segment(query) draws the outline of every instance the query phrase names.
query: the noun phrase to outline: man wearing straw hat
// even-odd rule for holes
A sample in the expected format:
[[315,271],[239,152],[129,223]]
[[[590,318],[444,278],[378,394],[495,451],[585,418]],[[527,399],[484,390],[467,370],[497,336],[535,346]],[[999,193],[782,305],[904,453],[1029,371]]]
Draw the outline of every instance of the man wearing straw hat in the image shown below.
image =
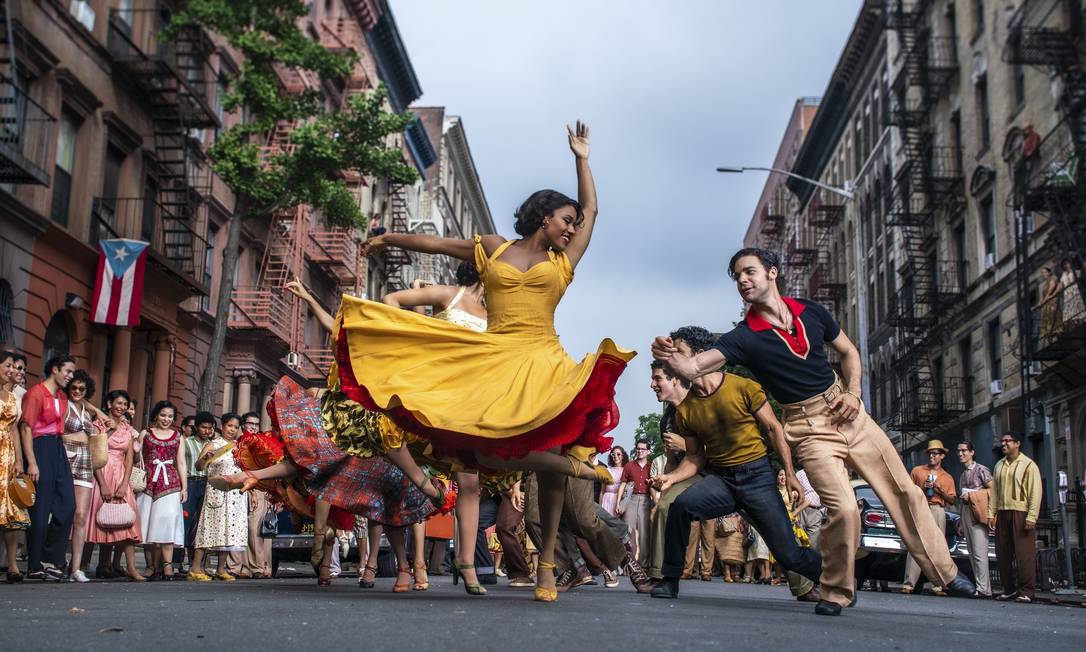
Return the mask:
[[[954,478],[941,466],[948,451],[940,440],[930,440],[927,446],[928,463],[916,466],[910,473],[912,481],[924,491],[931,513],[940,532],[945,532],[946,517],[945,512],[946,505],[955,503],[956,497]],[[907,594],[912,594],[921,573],[920,567],[910,554],[906,559],[905,575],[901,592]],[[938,585],[937,580],[933,580],[932,592],[938,595],[945,595],[944,587]]]

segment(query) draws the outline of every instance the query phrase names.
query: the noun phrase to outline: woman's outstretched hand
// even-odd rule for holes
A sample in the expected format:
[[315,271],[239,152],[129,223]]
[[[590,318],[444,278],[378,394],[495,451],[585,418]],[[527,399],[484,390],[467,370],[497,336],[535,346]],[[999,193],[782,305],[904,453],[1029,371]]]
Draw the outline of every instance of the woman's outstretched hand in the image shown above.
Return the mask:
[[298,278],[286,283],[284,287],[292,294],[304,301],[308,301],[312,298],[311,296],[302,284]]
[[373,255],[377,255],[381,253],[389,246],[387,240],[387,235],[380,235],[369,238],[361,244],[361,253],[366,256]]
[[567,128],[570,148],[578,159],[588,159],[590,150],[589,141],[589,127],[578,119],[575,130],[567,124]]

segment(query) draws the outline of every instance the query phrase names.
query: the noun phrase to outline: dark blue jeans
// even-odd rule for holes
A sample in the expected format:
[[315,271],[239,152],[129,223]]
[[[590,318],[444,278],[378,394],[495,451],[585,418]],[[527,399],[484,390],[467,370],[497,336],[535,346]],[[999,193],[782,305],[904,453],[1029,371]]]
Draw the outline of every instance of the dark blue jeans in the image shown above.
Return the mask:
[[192,548],[193,546],[206,491],[207,481],[206,477],[188,477],[186,487],[186,499],[183,505],[184,516],[185,548]]
[[661,570],[665,578],[677,578],[681,575],[690,534],[691,521],[712,519],[739,511],[743,513],[748,523],[757,529],[778,562],[786,569],[804,576],[817,583],[821,573],[821,557],[816,550],[801,547],[797,542],[787,511],[776,484],[776,475],[771,468],[767,457],[749,463],[728,467],[706,469],[706,476],[685,490],[671,505],[666,524],[664,561]]

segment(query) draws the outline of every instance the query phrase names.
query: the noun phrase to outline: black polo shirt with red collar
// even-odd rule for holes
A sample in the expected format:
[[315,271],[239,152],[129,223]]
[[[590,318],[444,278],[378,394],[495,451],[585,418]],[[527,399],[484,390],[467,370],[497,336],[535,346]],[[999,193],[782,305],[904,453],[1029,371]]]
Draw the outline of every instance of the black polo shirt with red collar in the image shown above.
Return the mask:
[[746,318],[732,330],[720,336],[712,347],[720,351],[730,363],[747,367],[776,400],[785,404],[799,402],[826,391],[835,381],[835,374],[827,358],[825,343],[836,339],[840,333],[840,327],[825,307],[815,301],[782,297],[793,316],[793,328],[791,332],[773,326],[753,310],[748,311]]

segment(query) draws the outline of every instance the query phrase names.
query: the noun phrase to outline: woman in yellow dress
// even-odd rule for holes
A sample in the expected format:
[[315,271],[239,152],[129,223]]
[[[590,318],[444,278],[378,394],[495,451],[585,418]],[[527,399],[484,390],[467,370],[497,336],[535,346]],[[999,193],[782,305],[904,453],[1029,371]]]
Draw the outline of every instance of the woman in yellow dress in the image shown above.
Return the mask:
[[[555,540],[564,494],[564,475],[612,481],[609,471],[585,463],[594,450],[610,450],[611,439],[605,436],[619,421],[613,386],[633,354],[604,339],[597,351],[577,363],[563,349],[554,328],[554,312],[590,242],[597,212],[596,192],[589,164],[589,130],[580,122],[568,132],[578,177],[578,202],[552,190],[537,191],[516,211],[516,231],[523,239],[508,241],[498,235],[475,236],[475,241],[393,233],[370,238],[363,247],[369,255],[394,247],[474,261],[484,283],[488,318],[487,332],[450,328],[438,321],[377,302],[344,296],[334,334],[340,391],[365,408],[386,414],[391,425],[383,435],[391,458],[422,489],[429,483],[404,446],[422,438],[435,455],[469,468],[533,470],[539,473],[542,537],[539,567],[553,570]],[[537,579],[536,598],[542,602],[556,599],[553,573],[540,573]]]
[[23,469],[20,441],[16,433],[16,424],[18,413],[17,399],[14,393],[5,389],[5,386],[13,381],[15,372],[14,352],[2,351],[0,355],[0,525],[6,549],[7,583],[15,583],[23,580],[23,574],[19,572],[16,560],[17,536],[19,531],[27,529],[30,524],[28,512],[16,504],[8,492],[8,482]]

